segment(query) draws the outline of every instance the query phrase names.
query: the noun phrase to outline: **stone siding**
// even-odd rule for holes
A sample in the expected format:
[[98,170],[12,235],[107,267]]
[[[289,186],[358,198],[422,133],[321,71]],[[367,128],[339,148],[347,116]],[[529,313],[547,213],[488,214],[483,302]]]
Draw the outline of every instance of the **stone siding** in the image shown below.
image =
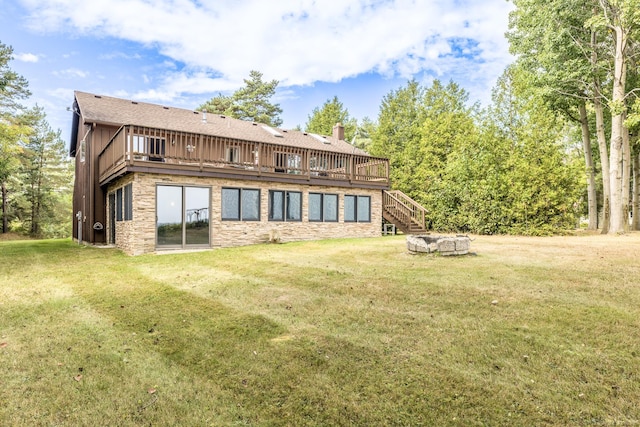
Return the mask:
[[[116,181],[109,186],[107,194],[132,182],[133,216],[132,221],[116,221],[116,245],[129,255],[136,255],[154,252],[158,249],[156,245],[156,185],[177,185],[206,187],[211,189],[210,222],[210,247],[226,247],[247,245],[275,241],[285,242],[350,237],[375,237],[381,235],[382,213],[382,190],[308,185],[303,186],[292,184],[253,181],[136,173]],[[260,221],[221,221],[221,196],[223,187],[260,189]],[[268,220],[268,202],[269,190],[296,191],[302,192],[302,221],[281,222]],[[338,194],[338,222],[308,222],[308,196],[309,192],[332,194]],[[370,209],[371,223],[344,222],[344,195],[370,196],[371,204]],[[106,230],[109,236],[111,221],[108,217]]]

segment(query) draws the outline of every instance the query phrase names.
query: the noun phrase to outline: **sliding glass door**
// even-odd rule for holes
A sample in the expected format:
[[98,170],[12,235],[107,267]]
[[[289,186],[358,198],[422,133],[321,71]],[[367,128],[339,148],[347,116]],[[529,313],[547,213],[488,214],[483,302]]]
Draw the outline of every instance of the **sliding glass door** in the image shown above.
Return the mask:
[[185,245],[209,245],[209,200],[210,192],[209,188],[193,187],[184,187],[185,207]]
[[209,223],[210,189],[203,187],[190,187],[157,185],[156,214],[157,246],[164,247],[209,246]]

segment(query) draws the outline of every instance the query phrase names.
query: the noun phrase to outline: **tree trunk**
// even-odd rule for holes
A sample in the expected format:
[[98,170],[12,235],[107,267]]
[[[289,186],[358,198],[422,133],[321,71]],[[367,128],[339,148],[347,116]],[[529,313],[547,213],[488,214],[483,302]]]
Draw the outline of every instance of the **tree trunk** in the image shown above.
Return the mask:
[[[622,156],[622,213],[624,224],[623,232],[627,232],[630,231],[629,219],[630,207],[630,200],[631,168],[631,161],[630,138],[628,129],[624,126],[622,134],[623,139]],[[626,113],[623,113],[623,124],[626,119]]]
[[636,231],[640,230],[640,153],[633,156],[633,187],[632,194],[633,192],[632,215],[632,224],[631,228]]
[[611,205],[609,234],[623,233],[625,230],[625,221],[623,209],[623,187],[622,183],[624,167],[623,162],[624,139],[623,134],[626,130],[624,126],[625,85],[626,81],[626,66],[624,53],[626,44],[626,33],[619,25],[614,30],[615,40],[614,75],[611,101],[613,106],[611,129],[610,154],[610,189]]
[[609,162],[609,158],[606,137],[604,129],[604,112],[599,93],[596,93],[594,99],[594,107],[596,119],[596,133],[601,161],[602,181],[603,186],[602,193],[603,206],[602,207],[603,216],[602,221],[602,233],[607,234],[609,229],[610,211],[610,183]]
[[45,161],[44,144],[47,142],[43,142],[38,153],[36,179],[33,190],[32,213],[31,234],[38,237],[40,234],[40,213],[43,196],[42,191],[43,170],[45,165]]
[[7,194],[6,185],[4,181],[1,183],[2,203],[2,232],[3,234],[8,232],[8,223],[7,200]]
[[588,215],[588,230],[597,230],[597,196],[593,160],[591,150],[591,143],[588,120],[585,103],[581,103],[579,107],[583,146],[585,161],[585,171],[587,183]]
[[[607,234],[609,229],[610,209],[610,182],[609,159],[606,137],[604,129],[604,114],[602,102],[602,95],[600,81],[596,75],[593,82],[593,88],[594,96],[593,101],[596,120],[596,134],[598,143],[601,165],[602,179],[603,187],[602,191],[603,201],[603,208],[602,233]],[[592,52],[591,59],[593,70],[597,69],[597,63],[598,61],[596,48],[597,40],[597,35],[595,31],[592,31],[591,36]]]

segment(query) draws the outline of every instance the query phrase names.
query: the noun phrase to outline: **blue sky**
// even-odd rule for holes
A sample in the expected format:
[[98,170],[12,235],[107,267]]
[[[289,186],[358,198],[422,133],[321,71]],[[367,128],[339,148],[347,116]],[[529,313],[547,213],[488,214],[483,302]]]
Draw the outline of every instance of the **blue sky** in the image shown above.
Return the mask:
[[72,115],[65,110],[73,102],[73,90],[77,90],[192,109],[219,93],[229,94],[241,86],[251,70],[262,71],[266,80],[277,79],[280,83],[274,100],[282,107],[283,128],[303,127],[313,109],[334,96],[338,97],[353,117],[377,119],[382,97],[414,78],[427,85],[435,78],[445,81],[454,80],[469,92],[472,101],[488,102],[493,84],[511,60],[504,34],[512,4],[504,0],[283,0],[276,1],[248,0],[0,0],[0,42],[14,47],[14,61],[9,65],[28,80],[32,96],[26,104],[43,106],[53,128],[62,130],[63,138],[68,142]]

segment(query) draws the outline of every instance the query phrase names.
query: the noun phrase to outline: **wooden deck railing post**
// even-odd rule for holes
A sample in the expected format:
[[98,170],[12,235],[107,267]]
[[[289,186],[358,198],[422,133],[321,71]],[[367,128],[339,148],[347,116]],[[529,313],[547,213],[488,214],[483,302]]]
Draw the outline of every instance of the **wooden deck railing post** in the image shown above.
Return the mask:
[[257,161],[256,165],[258,173],[258,177],[262,175],[262,143],[258,143],[256,147],[255,146],[256,153],[255,151],[254,155],[257,160]]
[[200,133],[198,147],[196,147],[196,150],[199,150],[199,168],[201,172],[203,169],[203,158],[204,154],[203,135],[201,134]]
[[122,145],[123,147],[123,152],[125,163],[132,165],[134,165],[135,161],[133,153],[133,136],[131,126],[126,126],[123,130],[123,134],[124,140]]

